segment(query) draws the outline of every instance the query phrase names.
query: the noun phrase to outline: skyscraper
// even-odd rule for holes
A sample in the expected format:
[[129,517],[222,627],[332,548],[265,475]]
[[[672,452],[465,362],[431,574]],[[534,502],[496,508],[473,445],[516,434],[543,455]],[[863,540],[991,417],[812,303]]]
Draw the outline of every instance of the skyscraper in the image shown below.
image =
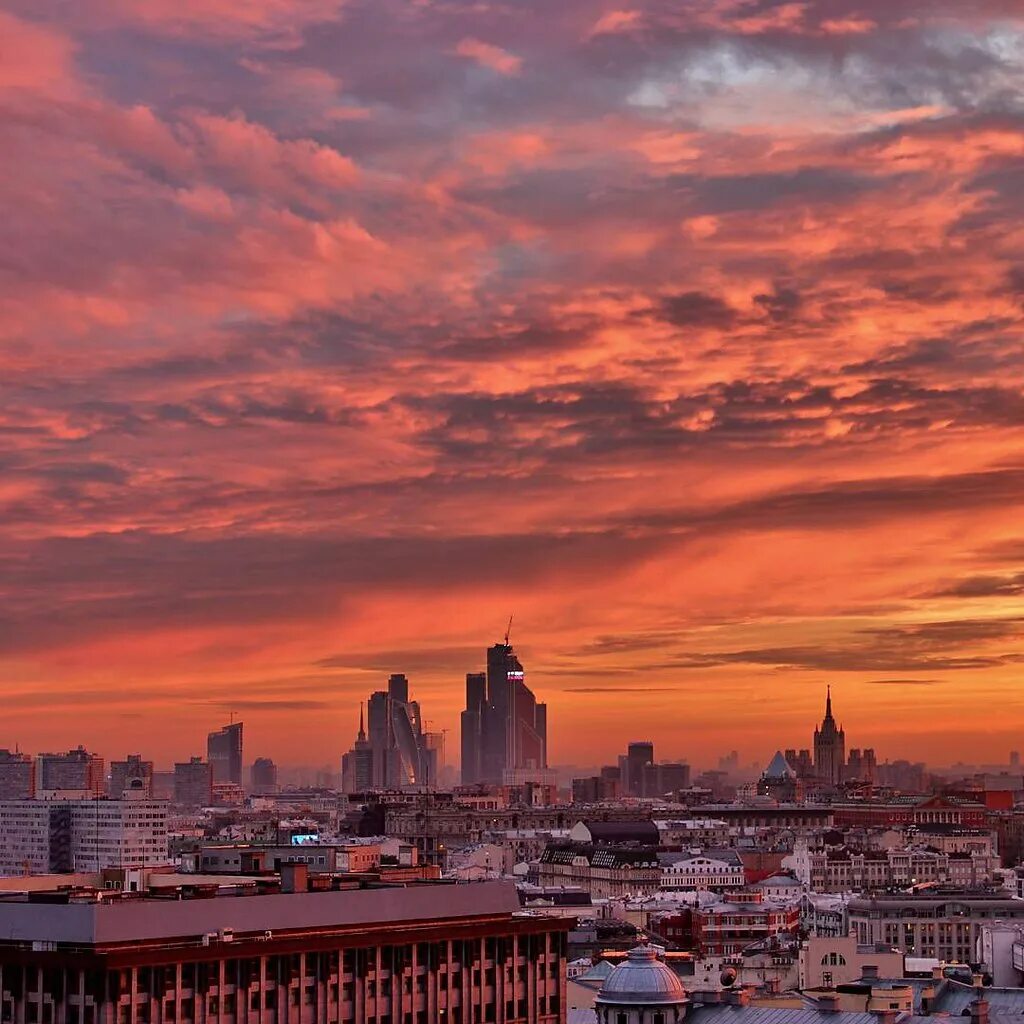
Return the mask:
[[466,677],[466,708],[461,714],[460,720],[461,732],[461,777],[463,785],[472,785],[482,781],[481,744],[484,709],[486,705],[487,677],[486,673],[468,673]]
[[343,774],[348,776],[346,789],[356,791],[366,788],[396,788],[434,784],[436,772],[436,751],[431,748],[424,730],[419,704],[409,699],[409,682],[404,674],[394,674],[389,677],[387,689],[371,694],[367,707],[367,729],[364,733],[362,711],[360,717],[360,731],[353,749],[343,759]]
[[546,704],[538,703],[533,693],[525,684],[525,672],[506,636],[505,641],[494,645],[487,650],[487,670],[485,678],[475,673],[467,677],[467,707],[462,717],[463,782],[503,783],[513,773],[547,768],[547,737]]
[[820,782],[837,787],[842,781],[846,761],[845,752],[845,732],[837,726],[833,716],[830,690],[829,686],[827,693],[825,716],[820,727],[815,730],[813,743],[815,773]]
[[360,718],[357,738],[351,750],[342,756],[342,790],[347,793],[355,793],[362,792],[373,787],[373,752],[365,732],[363,706],[360,704]]
[[231,782],[242,785],[243,733],[243,722],[227,724],[220,729],[208,734],[207,747],[207,757],[212,769],[214,782]]

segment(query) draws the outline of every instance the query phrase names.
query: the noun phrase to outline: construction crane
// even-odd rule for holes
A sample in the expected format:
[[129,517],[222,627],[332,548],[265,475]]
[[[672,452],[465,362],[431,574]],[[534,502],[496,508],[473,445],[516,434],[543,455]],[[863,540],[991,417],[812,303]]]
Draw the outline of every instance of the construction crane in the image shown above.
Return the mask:
[[504,639],[505,646],[509,646],[509,640],[511,627],[513,619],[513,615],[510,615]]

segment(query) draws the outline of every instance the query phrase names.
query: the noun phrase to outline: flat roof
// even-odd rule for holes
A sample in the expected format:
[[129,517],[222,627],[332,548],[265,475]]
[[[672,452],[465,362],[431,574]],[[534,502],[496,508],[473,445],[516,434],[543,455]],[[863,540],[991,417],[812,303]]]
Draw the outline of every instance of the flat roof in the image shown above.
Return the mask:
[[83,946],[194,939],[229,928],[237,934],[324,931],[435,920],[440,921],[508,916],[521,910],[515,883],[502,881],[459,885],[430,885],[418,887],[281,894],[227,896],[181,900],[134,898],[111,901],[55,904],[22,901],[0,902],[0,944],[38,942]]

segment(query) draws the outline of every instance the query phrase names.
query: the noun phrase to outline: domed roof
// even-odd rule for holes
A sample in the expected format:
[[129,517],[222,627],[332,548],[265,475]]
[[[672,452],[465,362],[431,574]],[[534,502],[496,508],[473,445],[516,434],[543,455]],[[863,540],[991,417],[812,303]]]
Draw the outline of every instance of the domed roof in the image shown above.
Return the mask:
[[615,967],[603,984],[596,998],[596,1003],[608,1005],[676,1005],[687,1001],[685,989],[677,974],[659,958],[660,947],[644,944],[629,951],[626,960]]

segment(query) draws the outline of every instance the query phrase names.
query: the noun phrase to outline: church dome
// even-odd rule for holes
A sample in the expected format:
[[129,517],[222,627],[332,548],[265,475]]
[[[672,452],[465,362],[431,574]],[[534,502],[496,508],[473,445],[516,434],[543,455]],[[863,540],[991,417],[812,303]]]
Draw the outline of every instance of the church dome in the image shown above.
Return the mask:
[[658,957],[660,947],[644,944],[629,951],[626,960],[615,967],[603,984],[595,1000],[598,1005],[614,1006],[631,1005],[671,1006],[685,1003],[687,999],[684,987],[677,974]]

